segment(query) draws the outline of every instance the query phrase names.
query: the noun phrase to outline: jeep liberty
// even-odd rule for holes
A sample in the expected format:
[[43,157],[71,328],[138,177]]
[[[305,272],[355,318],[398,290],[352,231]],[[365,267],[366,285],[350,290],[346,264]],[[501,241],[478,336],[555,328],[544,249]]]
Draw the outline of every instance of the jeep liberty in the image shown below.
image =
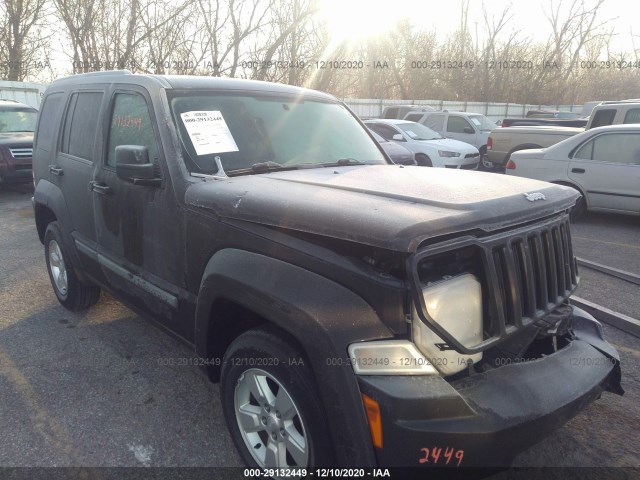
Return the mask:
[[561,425],[606,391],[622,394],[618,353],[603,337],[602,325],[569,302],[579,281],[567,214],[578,197],[574,189],[521,178],[508,178],[480,172],[393,165],[362,123],[346,106],[330,95],[285,85],[224,78],[139,75],[118,71],[73,76],[55,81],[47,88],[38,120],[34,149],[36,223],[53,289],[60,303],[71,311],[91,307],[104,289],[135,311],[192,345],[210,379],[221,384],[221,402],[229,431],[244,462],[251,467],[275,468],[502,465]]

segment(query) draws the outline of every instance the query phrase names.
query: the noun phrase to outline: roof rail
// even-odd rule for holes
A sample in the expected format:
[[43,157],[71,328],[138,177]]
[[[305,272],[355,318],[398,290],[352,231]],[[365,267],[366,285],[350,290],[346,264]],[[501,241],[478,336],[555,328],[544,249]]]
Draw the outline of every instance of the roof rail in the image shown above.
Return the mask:
[[90,72],[79,74],[77,75],[90,76],[105,76],[119,74],[127,74],[131,75],[133,73],[129,70],[125,69],[121,70],[112,70],[102,71]]

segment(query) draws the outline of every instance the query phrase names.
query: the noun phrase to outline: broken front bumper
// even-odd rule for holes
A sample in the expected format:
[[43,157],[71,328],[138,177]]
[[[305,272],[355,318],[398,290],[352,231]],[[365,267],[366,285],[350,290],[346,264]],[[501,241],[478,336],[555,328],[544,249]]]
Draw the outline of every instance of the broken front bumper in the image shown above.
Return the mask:
[[360,390],[380,404],[384,447],[375,449],[379,466],[507,466],[515,455],[534,444],[569,420],[605,391],[621,394],[619,357],[614,348],[604,340],[600,324],[585,312],[574,307],[572,328],[575,338],[570,344],[553,354],[532,361],[505,366],[450,383],[438,376],[359,376]]

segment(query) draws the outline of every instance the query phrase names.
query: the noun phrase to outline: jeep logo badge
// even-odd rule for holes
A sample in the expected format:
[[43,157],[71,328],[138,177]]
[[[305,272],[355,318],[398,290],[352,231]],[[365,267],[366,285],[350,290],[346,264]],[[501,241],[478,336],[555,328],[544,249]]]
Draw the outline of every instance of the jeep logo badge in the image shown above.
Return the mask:
[[531,193],[524,193],[525,198],[530,202],[534,202],[538,200],[546,200],[546,199],[545,195],[539,192],[535,192]]

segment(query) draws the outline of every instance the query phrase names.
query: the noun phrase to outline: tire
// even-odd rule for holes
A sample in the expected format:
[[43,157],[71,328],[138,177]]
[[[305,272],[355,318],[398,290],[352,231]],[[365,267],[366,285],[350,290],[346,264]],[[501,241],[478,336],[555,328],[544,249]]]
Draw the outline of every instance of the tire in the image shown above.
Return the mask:
[[585,212],[586,208],[584,196],[581,193],[581,195],[576,202],[576,204],[571,208],[570,213],[570,220],[572,224],[579,219]]
[[576,204],[570,209],[569,215],[571,223],[573,223],[579,219],[586,211],[586,203],[584,195],[579,189],[572,185],[568,183],[564,183],[558,182],[558,184],[572,188],[577,191],[580,196],[576,202]]
[[[332,448],[326,423],[326,417],[308,360],[303,355],[284,334],[275,328],[269,326],[248,331],[236,338],[226,351],[221,374],[221,399],[226,422],[236,447],[247,466],[255,468],[312,468],[332,465]],[[287,414],[282,412],[283,406],[287,407]]]
[[493,162],[489,161],[486,154],[487,150],[486,151],[486,146],[482,146],[479,151],[480,155],[480,161],[483,167],[488,170],[493,170],[495,166],[494,166]]
[[52,286],[58,300],[67,310],[76,311],[87,309],[98,301],[100,294],[100,289],[92,285],[86,285],[80,282],[76,275],[68,254],[64,251],[61,231],[58,222],[54,221],[48,224],[44,238],[46,264]]
[[433,165],[431,160],[427,155],[419,153],[415,155],[415,160],[416,158],[417,165],[421,166],[432,167]]

